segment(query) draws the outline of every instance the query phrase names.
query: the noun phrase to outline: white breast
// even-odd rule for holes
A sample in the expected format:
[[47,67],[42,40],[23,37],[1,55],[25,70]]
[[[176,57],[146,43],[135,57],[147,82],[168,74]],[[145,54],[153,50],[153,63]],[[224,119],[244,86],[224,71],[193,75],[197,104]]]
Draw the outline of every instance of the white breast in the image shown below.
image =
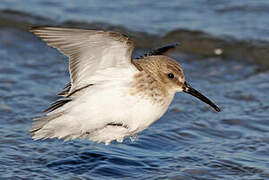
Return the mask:
[[[95,93],[91,95],[86,95],[82,96],[75,108],[72,108],[72,110],[69,114],[73,116],[72,118],[77,120],[81,127],[80,127],[82,132],[94,132],[90,134],[89,133],[88,138],[95,141],[106,142],[113,140],[117,140],[121,141],[122,138],[133,135],[145,129],[162,116],[167,109],[171,101],[164,105],[153,104],[152,102],[147,99],[144,99],[138,96],[134,96],[129,94],[126,88],[120,87],[116,85],[112,88],[106,89],[96,89]],[[117,126],[106,126],[111,123],[118,124],[123,124],[123,127]]]
[[[68,103],[57,111],[53,112],[54,113],[65,112],[61,116],[50,122],[43,128],[48,129],[54,129],[55,137],[70,137],[70,139],[79,137],[83,138],[87,138],[94,141],[109,143],[114,140],[121,141],[126,137],[131,136],[145,129],[162,116],[167,109],[173,98],[173,96],[169,97],[165,103],[160,104],[154,103],[148,98],[142,98],[138,95],[132,95],[130,92],[132,81],[133,72],[125,73],[123,71],[122,78],[119,76],[112,77],[109,81],[100,82],[78,93],[70,103]],[[108,124],[122,124],[122,126],[113,126]]]

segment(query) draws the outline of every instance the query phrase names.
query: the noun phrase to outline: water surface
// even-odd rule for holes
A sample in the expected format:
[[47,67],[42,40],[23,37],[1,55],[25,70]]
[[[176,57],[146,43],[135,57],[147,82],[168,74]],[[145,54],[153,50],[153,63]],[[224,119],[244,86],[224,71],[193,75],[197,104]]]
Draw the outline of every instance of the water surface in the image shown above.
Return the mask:
[[[269,98],[268,94],[269,84],[269,70],[252,58],[246,60],[249,54],[241,53],[241,60],[227,56],[219,56],[208,54],[204,56],[199,56],[200,48],[192,44],[188,45],[193,52],[176,51],[170,55],[177,59],[183,66],[187,80],[192,86],[206,95],[222,108],[222,112],[216,113],[208,106],[191,96],[183,93],[177,94],[167,113],[148,129],[139,134],[137,139],[133,142],[129,139],[125,139],[124,143],[113,143],[109,146],[84,140],[78,140],[65,142],[58,140],[33,141],[28,133],[33,117],[39,116],[44,109],[57,98],[55,94],[60,91],[69,80],[67,58],[46,45],[23,28],[20,23],[25,24],[22,20],[25,14],[21,14],[14,24],[0,25],[0,116],[0,179],[135,179],[239,179],[269,179]],[[169,31],[178,26],[173,27],[164,18],[183,18],[187,16],[194,18],[198,16],[192,9],[199,10],[203,13],[207,13],[214,9],[219,9],[212,12],[238,17],[238,21],[247,17],[236,16],[240,14],[266,14],[267,1],[250,1],[222,1],[223,3],[212,1],[190,1],[190,5],[184,1],[181,10],[187,14],[178,17],[154,15],[153,9],[149,9],[149,5],[136,2],[138,12],[147,12],[153,17],[134,27],[135,16],[133,21],[125,22],[117,15],[120,8],[130,7],[130,12],[134,10],[129,2],[121,1],[118,5],[96,4],[96,12],[99,7],[100,16],[93,12],[87,11],[88,5],[80,6],[84,1],[62,3],[62,1],[29,1],[33,8],[27,7],[20,1],[2,1],[0,5],[2,9],[6,8],[29,12],[62,21],[66,19],[74,20],[79,25],[86,25],[78,23],[87,18],[89,27],[92,20],[125,25],[123,29],[140,40],[135,55],[140,55],[147,51],[149,46],[157,46],[160,39],[164,43],[171,43],[176,35],[186,39],[190,37],[186,30],[170,35],[168,39],[160,37],[163,26],[168,28],[163,31]],[[250,39],[259,39],[266,40],[266,34],[256,32],[264,27],[258,23],[263,20],[258,19],[253,30],[248,31]],[[208,18],[206,23],[215,25],[205,27],[207,32],[212,31],[218,41],[218,33],[226,31],[224,26],[215,27],[216,20]],[[180,8],[173,4],[157,2],[154,6],[171,8],[169,13],[178,12]],[[231,33],[236,37],[245,39],[249,38],[237,34],[235,29],[245,27],[241,25],[234,27],[230,24],[237,20],[231,19],[226,25],[231,28]],[[28,24],[44,23],[55,20],[26,17]],[[213,41],[202,33],[197,36],[200,43]],[[186,26],[201,31],[199,27],[186,18]],[[126,27],[145,32],[149,31],[149,26],[153,27],[150,31],[153,35],[126,30]],[[238,43],[236,47],[249,47],[249,43],[243,44]],[[202,7],[201,2],[208,2],[208,9]],[[207,43],[207,47],[215,49],[214,43]],[[15,17],[9,14],[1,17],[6,19]],[[111,12],[111,19],[103,20],[110,15],[105,13]],[[112,27],[98,24],[104,29]],[[72,14],[64,16],[67,9]],[[163,23],[153,24],[154,19]],[[239,42],[231,40],[231,45]],[[89,13],[95,14],[89,17]]]
[[164,1],[160,0],[138,1],[129,1],[121,0],[109,1],[79,0],[73,1],[51,0],[27,0],[27,2],[22,0],[2,0],[0,4],[0,9],[8,9],[19,10],[23,12],[28,12],[35,15],[39,15],[50,18],[57,21],[67,21],[65,20],[92,22],[103,22],[116,25],[122,25],[133,30],[144,31],[151,33],[164,33],[179,28],[205,31],[217,35],[229,35],[241,39],[252,39],[269,40],[268,30],[269,23],[268,19],[269,7],[269,2],[266,0],[225,0],[221,1],[209,0],[184,0]]

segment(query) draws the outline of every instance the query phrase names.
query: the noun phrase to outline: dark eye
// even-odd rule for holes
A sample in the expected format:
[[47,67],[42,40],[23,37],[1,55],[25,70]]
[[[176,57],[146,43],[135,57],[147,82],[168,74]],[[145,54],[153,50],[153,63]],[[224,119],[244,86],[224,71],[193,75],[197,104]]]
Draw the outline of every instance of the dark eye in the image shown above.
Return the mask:
[[174,74],[173,73],[169,73],[168,76],[168,78],[173,79],[174,78]]

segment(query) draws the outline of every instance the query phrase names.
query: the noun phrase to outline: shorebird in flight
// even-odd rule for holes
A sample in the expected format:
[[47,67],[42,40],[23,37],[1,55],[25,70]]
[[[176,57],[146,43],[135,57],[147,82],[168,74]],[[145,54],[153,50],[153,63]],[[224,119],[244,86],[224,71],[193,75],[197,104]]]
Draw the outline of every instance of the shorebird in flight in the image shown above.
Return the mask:
[[32,135],[33,139],[57,138],[67,140],[78,138],[86,138],[93,141],[108,144],[112,141],[122,142],[124,138],[135,135],[147,128],[161,117],[165,113],[173,99],[176,92],[184,92],[194,96],[213,107],[217,111],[221,111],[214,103],[190,86],[185,80],[183,70],[180,64],[172,58],[164,55],[167,51],[175,47],[177,44],[169,45],[155,50],[142,57],[136,59],[132,59],[132,53],[136,44],[129,37],[115,32],[51,27],[37,27],[30,30],[33,33],[41,38],[50,46],[56,48],[61,52],[69,57],[70,82],[60,94],[62,98],[55,102],[44,112],[48,113],[45,116],[34,119],[33,126],[30,132]]

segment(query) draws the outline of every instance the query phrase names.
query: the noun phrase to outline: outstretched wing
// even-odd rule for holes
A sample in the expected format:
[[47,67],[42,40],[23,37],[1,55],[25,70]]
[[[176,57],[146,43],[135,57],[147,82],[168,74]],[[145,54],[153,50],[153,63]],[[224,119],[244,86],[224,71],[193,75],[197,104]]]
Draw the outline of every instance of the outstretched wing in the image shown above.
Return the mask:
[[38,27],[30,29],[30,31],[44,40],[50,46],[56,48],[64,54],[70,57],[69,67],[71,79],[71,88],[69,92],[70,93],[76,89],[86,86],[91,83],[89,78],[96,73],[96,71],[110,67],[125,66],[125,67],[132,66],[131,60],[131,56],[135,45],[133,41],[126,36],[118,33],[107,31],[103,31],[87,30],[67,28],[45,27]]
[[[140,59],[148,56],[159,55],[164,55],[168,53],[170,51],[175,49],[175,48],[180,44],[176,42],[176,43],[169,44],[165,46],[159,47],[161,48],[154,49],[146,53],[142,56],[135,58],[136,59]],[[66,96],[70,95],[68,93],[71,88],[71,83],[70,82],[62,89],[64,90],[56,95],[67,97]],[[139,69],[136,65],[135,61],[132,61],[133,64]]]

